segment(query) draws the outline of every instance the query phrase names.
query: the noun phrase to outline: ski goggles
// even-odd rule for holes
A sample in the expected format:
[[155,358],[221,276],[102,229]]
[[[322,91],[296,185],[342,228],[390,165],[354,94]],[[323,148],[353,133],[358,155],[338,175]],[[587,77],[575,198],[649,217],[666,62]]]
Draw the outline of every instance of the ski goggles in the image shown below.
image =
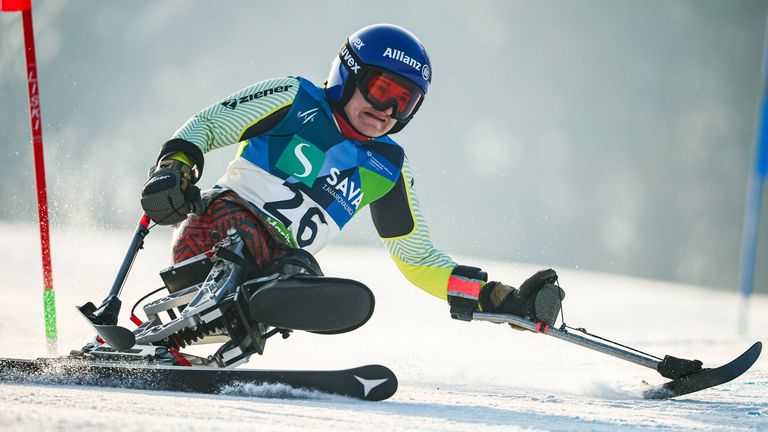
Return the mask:
[[417,85],[406,79],[399,76],[374,67],[369,66],[361,74],[357,81],[357,86],[366,100],[376,109],[380,111],[384,111],[393,106],[391,117],[404,122],[408,121],[418,107],[424,96],[422,91]]

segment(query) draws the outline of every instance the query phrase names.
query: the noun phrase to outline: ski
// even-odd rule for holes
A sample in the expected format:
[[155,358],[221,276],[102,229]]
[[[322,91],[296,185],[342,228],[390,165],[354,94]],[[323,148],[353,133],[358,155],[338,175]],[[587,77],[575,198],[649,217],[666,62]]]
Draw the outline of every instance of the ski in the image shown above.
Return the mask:
[[41,358],[32,360],[0,358],[0,381],[20,383],[70,385],[81,385],[146,390],[155,390],[217,394],[239,388],[244,385],[283,384],[293,388],[344,396],[371,401],[385,400],[396,392],[398,385],[397,378],[391,370],[381,365],[370,365],[344,370],[277,370],[231,369],[191,366],[141,365],[65,358]]
[[644,399],[666,399],[692,393],[726,383],[740,376],[748,370],[756,361],[760,355],[762,346],[761,342],[755,342],[750,348],[735,359],[725,365],[715,368],[706,368],[694,373],[673,380],[659,386],[652,387],[643,393]]

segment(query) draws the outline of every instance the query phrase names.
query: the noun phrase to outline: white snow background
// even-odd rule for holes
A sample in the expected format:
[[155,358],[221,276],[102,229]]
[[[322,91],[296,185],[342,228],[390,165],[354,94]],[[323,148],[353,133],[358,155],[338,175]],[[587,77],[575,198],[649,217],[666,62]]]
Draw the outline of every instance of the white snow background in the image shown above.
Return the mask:
[[[232,395],[198,395],[68,386],[0,384],[0,430],[40,431],[51,430],[105,431],[157,430],[212,431],[261,430],[374,431],[415,430],[421,431],[608,430],[768,430],[768,362],[765,354],[745,376],[725,385],[665,402],[642,400],[643,381],[657,384],[665,381],[654,371],[551,338],[488,323],[451,321],[446,304],[409,285],[382,249],[331,247],[317,256],[326,274],[360,280],[372,288],[377,298],[375,315],[364,327],[345,335],[327,336],[296,332],[288,340],[270,339],[264,356],[253,356],[248,368],[335,369],[378,363],[388,366],[399,376],[400,387],[395,396],[384,402],[367,402],[276,386],[251,387]],[[734,293],[567,269],[557,269],[567,294],[564,305],[566,322],[660,355],[668,354],[701,359],[705,366],[718,366],[737,356],[757,339],[768,343],[768,297],[756,296],[752,299],[749,336],[736,336],[738,295]],[[86,322],[75,314],[74,305],[89,301],[100,302],[110,287],[132,233],[83,230],[53,231],[54,284],[57,296],[60,356],[93,337]],[[0,291],[0,356],[25,358],[45,356],[38,232],[36,226],[0,224],[3,247],[0,271],[5,277]],[[157,272],[169,264],[169,229],[156,227],[147,239],[124,290],[123,323],[135,299],[161,284]],[[461,261],[486,267],[495,278],[517,284],[538,267],[465,258]]]

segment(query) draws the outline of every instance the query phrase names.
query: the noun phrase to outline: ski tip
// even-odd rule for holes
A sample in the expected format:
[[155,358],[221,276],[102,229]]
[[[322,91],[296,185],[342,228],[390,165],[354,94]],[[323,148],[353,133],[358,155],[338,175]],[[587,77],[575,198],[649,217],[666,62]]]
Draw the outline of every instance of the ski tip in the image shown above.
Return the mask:
[[755,363],[761,354],[762,350],[762,341],[756,341],[752,346],[739,356],[737,360],[749,361],[750,366]]
[[737,378],[746,372],[758,359],[762,349],[762,343],[758,341],[736,358],[730,362],[717,368],[706,368],[694,373],[689,374],[673,380],[659,386],[656,386],[643,392],[643,399],[667,399],[695,392],[727,383]]
[[752,353],[750,354],[754,357],[754,361],[753,363],[757,361],[757,360],[761,354],[762,350],[762,343],[761,341],[757,341],[751,346],[749,350],[747,350],[747,353]]
[[372,401],[381,401],[387,399],[396,393],[399,384],[396,375],[390,369],[385,366],[375,364],[358,367],[347,371],[360,386],[357,391],[362,391],[362,393],[355,396],[361,399]]

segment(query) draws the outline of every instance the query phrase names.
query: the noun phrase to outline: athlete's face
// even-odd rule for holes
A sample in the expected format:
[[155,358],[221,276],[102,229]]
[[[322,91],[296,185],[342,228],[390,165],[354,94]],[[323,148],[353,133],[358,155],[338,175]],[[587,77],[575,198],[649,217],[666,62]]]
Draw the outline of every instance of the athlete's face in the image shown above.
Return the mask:
[[374,137],[378,137],[387,133],[395,124],[396,120],[391,117],[393,107],[389,107],[384,111],[379,111],[366,101],[359,89],[356,88],[352,97],[344,108],[345,113],[351,124],[360,132],[367,136]]

